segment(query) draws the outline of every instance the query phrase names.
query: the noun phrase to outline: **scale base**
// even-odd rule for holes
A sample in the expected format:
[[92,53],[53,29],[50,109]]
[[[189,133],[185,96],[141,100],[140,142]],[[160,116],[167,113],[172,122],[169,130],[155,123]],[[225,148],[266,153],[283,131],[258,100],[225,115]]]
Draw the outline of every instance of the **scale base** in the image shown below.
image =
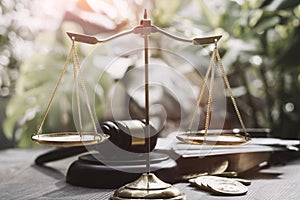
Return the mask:
[[121,200],[144,199],[149,199],[153,200],[154,199],[159,200],[157,199],[174,200],[185,200],[185,196],[176,188],[167,183],[163,182],[152,173],[144,173],[137,180],[122,187],[115,191],[114,195],[109,199],[114,200]]
[[[134,154],[118,155],[113,157],[107,156],[103,156],[99,153],[95,153],[93,154],[88,154],[80,156],[78,160],[72,163],[68,170],[66,177],[66,181],[71,184],[79,186],[95,188],[118,188],[139,178],[145,171],[145,154]],[[177,165],[175,161],[171,159],[167,155],[159,153],[151,152],[150,155],[151,171],[155,172],[158,177],[164,181],[171,183],[175,183],[177,181],[176,178],[179,174],[179,170]]]

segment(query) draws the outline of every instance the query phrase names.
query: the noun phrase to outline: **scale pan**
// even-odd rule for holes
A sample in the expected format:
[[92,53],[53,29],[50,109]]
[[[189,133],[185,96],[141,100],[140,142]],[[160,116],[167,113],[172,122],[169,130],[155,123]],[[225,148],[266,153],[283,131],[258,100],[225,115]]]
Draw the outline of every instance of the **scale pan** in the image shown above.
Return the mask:
[[79,132],[60,132],[58,133],[37,134],[32,136],[32,140],[37,143],[49,146],[57,146],[61,147],[76,146],[83,146],[101,143],[107,140],[109,137],[108,135],[92,132],[83,132],[82,131],[81,136]]
[[191,132],[181,132],[176,136],[178,140],[179,140],[185,143],[191,144],[204,145],[202,144],[211,145],[222,145],[226,146],[233,145],[240,145],[248,143],[250,140],[250,138],[244,136],[233,132],[230,133],[227,131],[224,133],[220,131],[212,132],[210,130],[205,138],[205,132],[201,131],[193,131]]

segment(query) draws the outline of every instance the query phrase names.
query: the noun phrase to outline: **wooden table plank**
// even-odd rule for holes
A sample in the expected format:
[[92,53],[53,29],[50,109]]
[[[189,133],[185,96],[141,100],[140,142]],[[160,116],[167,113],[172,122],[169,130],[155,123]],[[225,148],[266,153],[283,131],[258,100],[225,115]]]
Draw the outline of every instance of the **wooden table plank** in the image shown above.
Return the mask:
[[[49,167],[40,167],[33,164],[35,157],[50,149],[8,149],[10,150],[0,151],[0,199],[56,199],[60,200],[65,199],[108,199],[113,193],[114,189],[94,189],[74,186],[70,185],[65,182],[65,176],[67,168],[76,158],[75,157],[51,163],[47,165]],[[252,184],[248,186],[249,192],[243,196],[215,196],[209,193],[190,186],[188,183],[179,183],[174,185],[186,194],[186,199],[191,200],[206,199],[211,200],[230,199],[240,199],[244,200],[257,199],[300,199],[300,158],[283,166],[272,167],[258,172],[246,178],[252,179]]]

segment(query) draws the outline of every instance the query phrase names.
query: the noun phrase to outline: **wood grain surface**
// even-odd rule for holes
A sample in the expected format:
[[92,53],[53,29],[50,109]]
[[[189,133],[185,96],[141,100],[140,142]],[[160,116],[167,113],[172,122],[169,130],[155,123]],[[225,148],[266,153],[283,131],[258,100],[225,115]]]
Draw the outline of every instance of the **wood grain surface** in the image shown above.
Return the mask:
[[[34,159],[40,154],[45,152],[50,149],[10,149],[1,151],[0,152],[0,199],[50,199],[98,199],[103,200],[108,199],[113,193],[114,189],[96,189],[80,187],[70,185],[65,182],[65,175],[69,165],[78,158],[74,157],[47,164],[47,167],[39,167],[34,164]],[[259,171],[248,176],[247,178],[252,180],[252,184],[248,188],[249,190],[247,194],[242,196],[217,196],[190,186],[188,183],[178,183],[174,185],[185,193],[187,200],[194,200],[205,199],[209,200],[222,199],[255,199],[259,200],[270,199],[300,199],[300,158],[284,165],[273,167]]]

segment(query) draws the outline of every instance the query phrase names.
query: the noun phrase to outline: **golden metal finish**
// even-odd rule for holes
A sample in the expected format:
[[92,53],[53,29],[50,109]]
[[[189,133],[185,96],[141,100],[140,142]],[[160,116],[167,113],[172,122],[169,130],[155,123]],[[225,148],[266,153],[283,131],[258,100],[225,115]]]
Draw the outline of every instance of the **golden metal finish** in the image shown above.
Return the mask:
[[[62,71],[44,115],[36,134],[31,138],[37,143],[54,146],[75,146],[100,143],[108,139],[109,136],[102,133],[97,133],[95,122],[92,114],[86,89],[82,77],[77,55],[74,44],[75,41],[90,44],[96,44],[106,42],[131,33],[140,34],[144,39],[145,81],[145,100],[146,138],[141,139],[139,130],[133,131],[133,137],[132,144],[145,144],[147,138],[148,143],[148,154],[146,158],[146,167],[147,173],[145,173],[137,180],[118,189],[111,198],[111,200],[146,199],[155,199],[184,200],[185,196],[177,189],[157,178],[154,174],[150,173],[150,119],[149,111],[150,107],[149,100],[149,55],[148,42],[150,34],[158,32],[173,39],[183,42],[187,42],[196,45],[202,45],[215,44],[215,48],[213,54],[205,79],[206,83],[211,72],[211,77],[208,102],[208,110],[206,118],[204,133],[191,131],[191,124],[188,131],[176,137],[185,142],[195,144],[201,144],[230,145],[243,144],[247,142],[249,138],[235,101],[228,81],[225,73],[217,47],[217,43],[222,36],[216,36],[201,38],[188,39],[179,37],[171,34],[151,24],[151,20],[147,18],[147,13],[145,9],[144,16],[139,25],[130,30],[124,31],[107,38],[101,39],[92,36],[66,32],[72,41],[72,48]],[[71,58],[73,58],[74,74],[74,79],[76,86],[76,96],[78,112],[79,126],[80,130],[77,132],[68,132],[58,133],[40,134],[43,125],[57,91],[59,85]],[[223,77],[242,127],[245,133],[244,137],[238,134],[210,134],[207,136],[210,116],[210,110],[212,102],[212,95],[213,85],[217,61],[218,61]],[[94,128],[94,132],[83,132],[82,127],[79,92],[78,85],[79,81],[83,89],[85,99],[87,103],[87,108]],[[204,86],[202,86],[196,108],[198,107],[203,95]],[[77,82],[77,76],[80,78]],[[194,115],[192,121],[196,118]]]
[[32,136],[32,140],[40,144],[46,145],[49,146],[59,146],[63,147],[70,146],[77,146],[90,145],[100,143],[106,141],[109,137],[108,135],[91,132],[85,132],[81,133],[75,132],[61,132],[59,133],[53,133],[34,135]]
[[159,200],[157,199],[174,200],[183,200],[186,198],[185,197],[178,189],[174,187],[169,184],[165,183],[156,177],[154,174],[150,173],[144,173],[140,178],[135,181],[124,186],[118,189],[111,198],[111,200],[119,200],[142,199],[154,199]]
[[146,143],[145,138],[137,137],[132,136],[131,139],[132,137],[131,144],[132,146],[145,145],[145,141]]
[[[210,41],[214,38],[215,47],[213,51],[211,59],[204,79],[204,83],[201,88],[193,114],[192,119],[190,123],[186,132],[181,133],[176,137],[180,140],[184,142],[194,144],[198,144],[203,145],[201,144],[224,145],[235,145],[247,143],[251,139],[246,129],[234,97],[227,77],[222,62],[217,46],[217,43],[220,38],[208,37],[210,38],[205,38],[199,39],[200,44],[202,42]],[[219,135],[221,133],[215,133],[207,138],[208,136],[211,113],[212,97],[213,89],[215,74],[217,64],[217,60],[221,70],[222,76],[225,83],[226,88],[227,88],[241,126],[244,133],[244,137],[238,134],[230,133]],[[192,126],[197,112],[197,108],[199,107],[203,97],[205,86],[208,80],[209,74],[211,74],[211,77],[209,87],[209,93],[207,105],[207,111],[205,121],[205,129],[201,132],[192,132]]]
[[[133,120],[129,120],[127,121],[123,121],[125,126],[130,130],[131,140],[132,138],[131,143],[132,146],[141,145],[145,145],[146,141],[144,127],[141,121]],[[120,123],[122,123],[121,121]]]
[[[36,133],[32,136],[32,140],[40,144],[51,146],[80,146],[94,144],[102,142],[108,140],[109,136],[102,133],[98,133],[97,130],[96,125],[89,102],[89,99],[87,94],[87,90],[83,79],[81,73],[80,64],[79,66],[78,56],[76,51],[74,41],[75,43],[74,37],[73,39],[72,46],[63,68],[60,74],[57,82],[48,104],[41,121],[39,125]],[[68,132],[54,133],[40,134],[45,121],[58,90],[62,80],[63,76],[66,71],[71,59],[73,59],[73,66],[75,87],[76,99],[77,106],[78,112],[79,128],[79,132]],[[83,128],[81,116],[81,110],[79,94],[79,85],[79,81],[83,90],[87,108],[93,127],[93,132],[83,132]],[[77,79],[79,76],[79,80]]]
[[217,49],[216,47],[216,54],[219,64],[219,66],[221,70],[223,78],[229,93],[231,99],[235,109],[237,115],[240,123],[245,134],[245,138],[246,136],[250,140],[249,135],[246,130],[246,128],[243,121],[241,116],[237,105],[231,89],[227,76],[225,72],[225,70],[223,66],[221,58]]
[[145,75],[145,103],[146,111],[145,109],[146,129],[146,134],[148,142],[148,154],[146,158],[146,169],[147,173],[145,173],[138,179],[132,183],[130,183],[118,189],[111,198],[111,200],[119,200],[142,199],[155,199],[184,200],[185,198],[183,194],[179,190],[164,182],[157,178],[154,174],[150,173],[150,115],[149,111],[150,107],[149,98],[149,61],[148,42],[149,36],[152,32],[156,32],[158,30],[153,26],[151,24],[151,20],[147,18],[147,13],[145,9],[144,17],[141,21],[140,26],[136,27],[134,33],[140,33],[144,38],[144,53]]
[[36,133],[38,135],[41,131],[43,125],[45,121],[51,106],[57,93],[57,91],[62,80],[63,76],[67,69],[69,63],[72,57],[73,53],[73,44],[72,47],[69,53],[65,63],[63,69],[60,74],[57,82],[53,92],[46,109],[44,113],[42,118],[41,123],[40,123]]
[[204,145],[202,144],[213,145],[239,145],[249,143],[250,139],[244,136],[239,134],[229,133],[221,133],[219,132],[206,134],[205,131],[194,131],[192,132],[183,132],[177,135],[177,139],[186,143],[193,144]]

